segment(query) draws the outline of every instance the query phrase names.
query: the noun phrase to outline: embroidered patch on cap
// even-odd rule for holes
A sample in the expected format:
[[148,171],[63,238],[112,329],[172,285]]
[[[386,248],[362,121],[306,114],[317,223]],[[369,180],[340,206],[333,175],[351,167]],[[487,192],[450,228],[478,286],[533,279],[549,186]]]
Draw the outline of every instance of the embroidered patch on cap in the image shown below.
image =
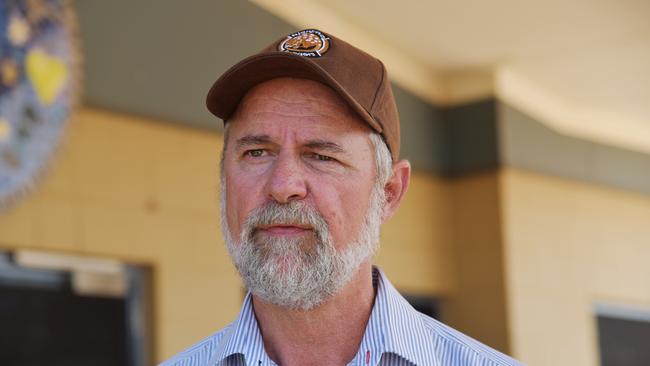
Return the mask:
[[326,53],[330,46],[330,38],[320,31],[315,29],[306,29],[289,35],[288,37],[279,44],[278,49],[280,51],[293,53],[305,57],[319,57]]

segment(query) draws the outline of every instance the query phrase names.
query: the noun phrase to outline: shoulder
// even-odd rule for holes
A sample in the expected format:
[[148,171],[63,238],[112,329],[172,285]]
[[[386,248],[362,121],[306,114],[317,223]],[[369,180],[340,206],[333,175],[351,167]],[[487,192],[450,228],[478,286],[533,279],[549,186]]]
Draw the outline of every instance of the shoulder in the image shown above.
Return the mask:
[[382,306],[386,308],[383,321],[388,330],[391,345],[400,355],[412,361],[416,364],[455,366],[522,366],[522,364],[508,356],[414,309],[408,302],[394,287],[379,269],[375,268],[373,272],[378,280],[378,297],[381,301],[376,301],[375,306]]
[[222,339],[229,328],[233,326],[232,323],[221,330],[205,338],[158,365],[159,366],[202,366],[206,365],[213,355],[216,350],[219,343]]
[[438,356],[444,365],[500,366],[523,366],[521,363],[506,355],[462,333],[424,314],[419,314],[424,326],[432,337],[435,352]]

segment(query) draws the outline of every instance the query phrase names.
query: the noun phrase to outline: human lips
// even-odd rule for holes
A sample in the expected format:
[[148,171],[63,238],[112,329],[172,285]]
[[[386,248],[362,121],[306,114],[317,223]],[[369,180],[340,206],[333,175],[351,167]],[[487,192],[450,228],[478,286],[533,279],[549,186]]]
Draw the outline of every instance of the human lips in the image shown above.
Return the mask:
[[258,228],[258,231],[273,236],[299,236],[313,230],[311,226],[296,224],[272,224],[270,225],[265,225]]

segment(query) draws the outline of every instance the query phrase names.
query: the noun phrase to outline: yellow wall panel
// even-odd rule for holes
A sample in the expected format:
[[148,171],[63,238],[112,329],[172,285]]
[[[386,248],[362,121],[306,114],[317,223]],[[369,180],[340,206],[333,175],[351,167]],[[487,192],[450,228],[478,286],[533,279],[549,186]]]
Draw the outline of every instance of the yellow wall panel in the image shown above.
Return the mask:
[[444,319],[451,325],[477,339],[503,352],[509,352],[509,345],[505,296],[505,284],[503,268],[503,253],[501,225],[499,179],[497,174],[491,172],[457,178],[452,181],[452,207],[450,211],[453,218],[453,228],[452,235],[454,250],[452,258],[454,283],[453,291],[444,304]]
[[[223,136],[211,132],[88,108],[81,108],[70,123],[63,145],[36,190],[0,217],[0,249],[26,248],[113,258],[152,267],[153,273],[155,360],[164,359],[224,326],[236,317],[243,295],[243,287],[223,245],[219,227],[218,193],[219,185],[219,156]],[[416,174],[402,208],[383,230],[383,246],[377,260],[401,289],[420,294],[438,294],[450,290],[449,256],[451,249],[447,195],[447,183],[424,174]]]
[[522,171],[509,169],[502,172],[503,215],[510,326],[514,354],[530,366],[563,365],[591,366],[598,365],[597,332],[593,307],[596,302],[612,303],[624,306],[641,306],[650,309],[650,197],[646,195]]
[[452,251],[449,185],[447,181],[422,173],[415,173],[412,177],[411,185],[397,213],[382,228],[381,247],[375,261],[387,274],[395,286],[402,291],[422,295],[440,295],[450,291],[451,281],[451,264],[449,259]]

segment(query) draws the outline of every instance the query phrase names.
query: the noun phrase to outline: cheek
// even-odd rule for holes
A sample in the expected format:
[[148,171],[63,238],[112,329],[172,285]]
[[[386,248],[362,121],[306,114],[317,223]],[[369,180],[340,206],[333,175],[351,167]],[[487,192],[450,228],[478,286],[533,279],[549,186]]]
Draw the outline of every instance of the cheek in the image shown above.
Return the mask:
[[247,216],[253,209],[259,205],[258,201],[259,193],[259,185],[255,184],[254,180],[244,179],[237,179],[237,175],[227,179],[226,204],[227,220],[233,235],[237,235],[241,232],[241,228]]
[[321,197],[320,202],[321,212],[328,223],[334,243],[337,248],[342,248],[352,241],[357,239],[359,231],[365,220],[370,196],[370,188],[363,185],[348,181],[347,184],[330,184],[327,190],[321,190]]

